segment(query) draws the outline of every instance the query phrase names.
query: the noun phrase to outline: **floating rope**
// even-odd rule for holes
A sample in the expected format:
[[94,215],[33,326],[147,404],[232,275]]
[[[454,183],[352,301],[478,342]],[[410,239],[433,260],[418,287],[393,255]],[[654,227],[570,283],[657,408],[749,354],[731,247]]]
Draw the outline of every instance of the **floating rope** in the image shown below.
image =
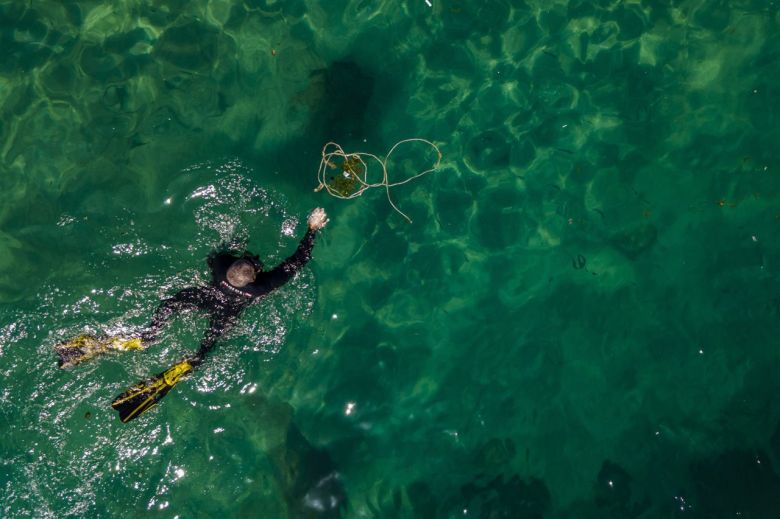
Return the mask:
[[[419,138],[411,138],[400,141],[392,147],[383,160],[374,154],[362,152],[346,153],[341,146],[333,142],[329,142],[323,147],[322,156],[317,175],[319,184],[314,191],[318,192],[324,188],[331,196],[342,199],[352,199],[360,196],[369,188],[384,187],[389,202],[393,209],[411,223],[411,219],[396,206],[390,195],[390,188],[404,184],[438,169],[442,159],[442,155],[438,147],[430,141]],[[433,148],[437,154],[437,159],[434,165],[430,168],[401,181],[391,183],[388,176],[387,163],[393,153],[400,145],[413,142],[421,142]],[[382,181],[373,183],[368,181],[368,163],[372,160],[376,161],[382,168]],[[339,171],[328,179],[327,175],[328,169]]]

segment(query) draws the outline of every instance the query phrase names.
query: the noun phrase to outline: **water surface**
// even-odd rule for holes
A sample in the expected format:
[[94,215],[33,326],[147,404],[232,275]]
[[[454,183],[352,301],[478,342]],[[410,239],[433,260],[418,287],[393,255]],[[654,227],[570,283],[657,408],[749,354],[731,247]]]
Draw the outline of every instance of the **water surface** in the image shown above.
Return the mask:
[[[780,485],[780,409],[776,403],[780,301],[778,294],[780,17],[776,3],[761,1],[604,2],[495,0],[490,2],[356,1],[128,1],[0,2],[0,419],[0,485],[3,517],[213,516],[484,517],[774,517]],[[131,330],[146,323],[158,301],[189,285],[207,282],[206,255],[225,240],[239,240],[271,266],[291,252],[304,232],[306,211],[321,204],[333,220],[317,242],[313,260],[299,277],[246,314],[241,325],[194,376],[179,385],[155,410],[125,426],[108,405],[115,395],[196,348],[205,322],[195,314],[183,315],[152,350],[108,357],[66,371],[57,369],[52,345],[76,333]],[[313,192],[321,147],[327,142],[382,155],[398,140],[417,136],[434,140],[445,155],[440,171],[394,191],[395,201],[415,221],[410,225],[393,211],[380,191],[346,202]],[[412,148],[391,163],[391,175],[408,176],[432,157]]]

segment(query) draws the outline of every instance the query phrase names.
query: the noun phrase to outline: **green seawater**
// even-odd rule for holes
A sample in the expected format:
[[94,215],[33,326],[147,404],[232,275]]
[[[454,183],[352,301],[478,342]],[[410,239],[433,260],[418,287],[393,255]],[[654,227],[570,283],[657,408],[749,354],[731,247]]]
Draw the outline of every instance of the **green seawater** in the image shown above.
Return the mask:
[[[773,0],[430,0],[227,0],[0,1],[0,517],[261,517],[780,518],[780,129],[780,10]],[[317,241],[312,261],[292,282],[246,312],[241,323],[195,374],[180,383],[156,408],[129,424],[121,424],[109,402],[130,385],[160,371],[196,349],[207,322],[197,312],[181,315],[150,350],[108,355],[67,370],[57,368],[54,344],[83,332],[121,333],[144,327],[161,298],[210,280],[205,257],[223,242],[235,239],[273,266],[292,252],[305,229],[307,212],[320,205],[332,219]],[[321,149],[328,141],[383,157],[396,141],[411,137],[431,139],[444,154],[441,169],[390,192],[411,225],[393,210],[381,188],[345,202],[314,191]],[[427,168],[435,157],[422,145],[400,148],[388,165],[391,181]]]

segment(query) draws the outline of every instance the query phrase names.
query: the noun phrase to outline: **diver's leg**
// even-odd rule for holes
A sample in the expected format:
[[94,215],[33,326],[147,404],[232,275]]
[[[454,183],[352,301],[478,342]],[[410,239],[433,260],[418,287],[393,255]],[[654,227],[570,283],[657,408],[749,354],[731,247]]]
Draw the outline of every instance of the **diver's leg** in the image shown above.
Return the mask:
[[171,297],[162,301],[155,311],[149,325],[140,335],[145,347],[156,341],[159,333],[170,321],[177,313],[183,310],[196,309],[201,307],[201,302],[203,298],[203,288],[192,288],[183,289]]
[[205,308],[213,296],[203,288],[188,288],[163,301],[156,310],[149,326],[139,334],[129,336],[125,335],[113,336],[84,334],[55,345],[54,349],[58,356],[58,365],[63,368],[73,366],[111,350],[118,351],[125,351],[145,348],[155,341],[159,332],[171,319],[177,312],[187,309]]
[[210,350],[214,347],[218,340],[226,334],[236,323],[241,312],[240,309],[233,308],[231,309],[221,309],[214,312],[211,317],[209,327],[205,333],[199,349],[192,359],[191,363],[195,366],[201,364]]

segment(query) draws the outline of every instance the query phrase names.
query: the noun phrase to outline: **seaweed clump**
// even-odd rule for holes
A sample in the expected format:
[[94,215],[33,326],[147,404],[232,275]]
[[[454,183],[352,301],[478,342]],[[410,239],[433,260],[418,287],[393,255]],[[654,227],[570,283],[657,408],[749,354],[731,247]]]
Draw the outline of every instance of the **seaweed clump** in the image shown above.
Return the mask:
[[329,184],[333,191],[343,197],[348,197],[354,194],[361,186],[360,181],[361,176],[365,174],[365,169],[359,159],[350,155],[344,159],[339,166],[330,160],[327,165],[332,169],[341,169],[335,175],[331,176]]

